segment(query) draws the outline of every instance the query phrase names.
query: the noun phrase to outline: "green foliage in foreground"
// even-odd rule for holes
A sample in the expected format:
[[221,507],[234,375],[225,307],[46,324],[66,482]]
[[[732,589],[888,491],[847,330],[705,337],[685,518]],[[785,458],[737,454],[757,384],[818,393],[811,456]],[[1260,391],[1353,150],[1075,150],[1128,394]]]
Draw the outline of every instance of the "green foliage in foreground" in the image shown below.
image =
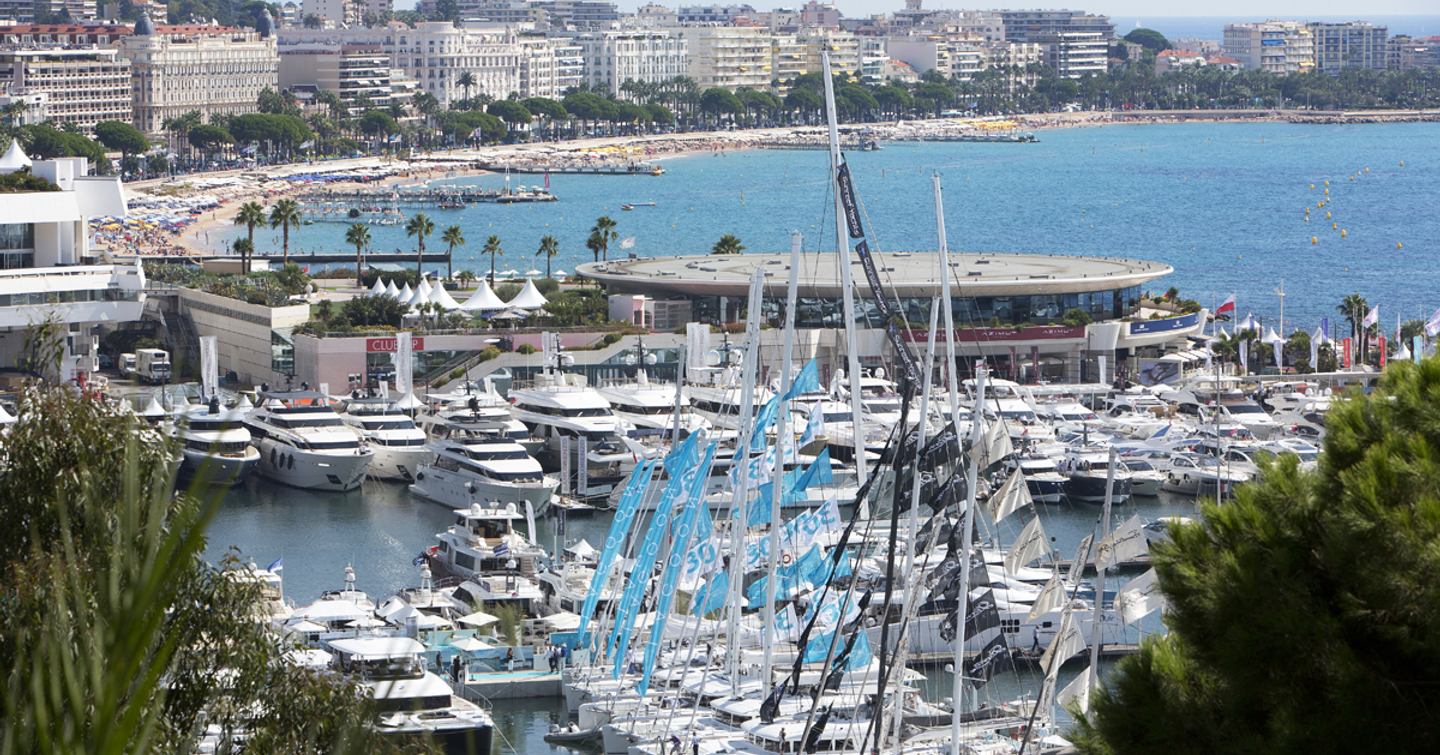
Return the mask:
[[1155,564],[1168,605],[1169,634],[1146,641],[1140,653],[1121,662],[1074,733],[1083,753],[1247,753],[1432,752],[1440,738],[1440,660],[1440,357],[1419,364],[1391,364],[1371,397],[1353,396],[1329,413],[1324,453],[1317,471],[1300,471],[1293,456],[1283,457],[1228,504],[1204,506],[1204,522],[1172,528],[1173,544],[1153,549]]
[[185,265],[147,263],[145,267],[147,278],[152,281],[201,290],[213,294],[270,307],[284,306],[291,303],[290,298],[307,294],[310,278],[297,264],[289,263],[270,271],[253,271],[244,275],[220,274]]
[[0,443],[0,595],[0,721],[0,753],[177,752],[191,750],[206,727],[248,734],[245,752],[388,752],[395,746],[371,731],[372,709],[358,688],[344,680],[279,663],[280,642],[262,626],[256,612],[257,586],[229,576],[202,560],[205,528],[220,501],[211,491],[174,496],[171,465],[176,446],[129,413],[61,387],[28,388],[20,400],[19,420]]

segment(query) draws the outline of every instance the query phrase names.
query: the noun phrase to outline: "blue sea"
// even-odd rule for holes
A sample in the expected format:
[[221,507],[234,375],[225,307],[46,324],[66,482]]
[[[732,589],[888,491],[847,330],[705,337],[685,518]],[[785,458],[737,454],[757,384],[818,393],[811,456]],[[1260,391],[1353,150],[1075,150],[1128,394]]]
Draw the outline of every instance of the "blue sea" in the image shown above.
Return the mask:
[[[1440,188],[1440,124],[1316,125],[1266,123],[1110,126],[1040,132],[1038,144],[887,143],[881,151],[849,155],[873,244],[882,250],[927,250],[936,248],[930,178],[937,171],[944,180],[948,240],[952,249],[1117,256],[1163,261],[1175,272],[1153,285],[1158,292],[1172,285],[1209,307],[1234,292],[1240,309],[1273,321],[1280,312],[1275,289],[1284,281],[1286,327],[1315,328],[1343,296],[1354,291],[1381,305],[1383,319],[1425,317],[1440,304],[1440,215],[1433,210]],[[457,253],[456,267],[488,272],[490,259],[479,254],[487,235],[498,235],[505,251],[496,269],[545,269],[535,252],[541,235],[554,234],[562,247],[554,268],[569,271],[592,257],[583,244],[596,216],[611,215],[639,257],[706,253],[721,234],[736,233],[749,251],[787,251],[791,230],[802,231],[807,252],[833,251],[833,221],[824,151],[732,151],[668,159],[664,176],[552,176],[557,204],[470,207],[429,212],[438,227],[429,247],[439,246],[438,229],[459,223],[468,241]],[[292,232],[292,250],[343,250],[344,224],[319,222]],[[415,246],[400,227],[374,227],[375,250],[411,250]],[[260,249],[279,248],[278,233],[256,230]],[[504,184],[500,175],[462,180],[491,187]],[[621,203],[649,201],[657,205],[622,212]],[[539,176],[516,178],[538,184]]]

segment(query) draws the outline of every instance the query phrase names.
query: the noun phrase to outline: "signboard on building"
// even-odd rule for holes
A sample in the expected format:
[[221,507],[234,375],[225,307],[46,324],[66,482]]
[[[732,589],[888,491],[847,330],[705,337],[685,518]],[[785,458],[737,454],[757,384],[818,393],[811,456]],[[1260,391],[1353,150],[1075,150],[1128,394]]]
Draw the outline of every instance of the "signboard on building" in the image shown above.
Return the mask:
[[[1015,328],[973,328],[956,330],[955,336],[957,343],[976,342],[1003,342],[1020,341],[1084,339],[1086,332],[1085,326],[1035,326]],[[921,342],[928,340],[928,333],[921,331],[913,331],[906,335],[909,340]]]
[[1152,320],[1132,321],[1129,325],[1129,332],[1132,336],[1136,335],[1160,333],[1189,328],[1199,323],[1200,312],[1177,317]]
[[[374,337],[366,339],[366,353],[392,353],[397,351],[397,338],[393,336],[388,337]],[[424,338],[416,336],[412,340],[413,351],[425,351]]]

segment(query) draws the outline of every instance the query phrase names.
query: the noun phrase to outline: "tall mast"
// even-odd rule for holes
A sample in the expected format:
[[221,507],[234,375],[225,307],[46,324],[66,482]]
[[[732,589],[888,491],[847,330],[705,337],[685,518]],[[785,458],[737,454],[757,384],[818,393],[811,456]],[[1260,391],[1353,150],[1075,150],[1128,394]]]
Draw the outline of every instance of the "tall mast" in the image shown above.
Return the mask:
[[[839,182],[839,172],[842,162],[839,144],[837,118],[829,52],[825,51],[821,55],[829,139],[831,180],[834,197],[834,216],[845,325],[854,449],[857,484],[863,485],[867,478],[865,455],[865,437],[862,412],[859,351],[856,333],[856,317],[848,233]],[[856,502],[855,516],[869,518],[868,502],[862,500]]]
[[[783,336],[781,384],[781,398],[777,406],[776,457],[772,480],[769,544],[764,622],[761,634],[764,646],[762,669],[762,691],[768,695],[770,691],[774,642],[775,613],[774,606],[777,591],[776,572],[780,546],[781,506],[783,492],[785,445],[791,443],[789,427],[789,401],[783,398],[790,391],[795,315],[798,292],[798,273],[802,240],[800,232],[792,232],[790,263]],[[743,540],[733,548],[736,554],[743,554]]]
[[961,567],[959,577],[960,585],[958,603],[960,631],[953,649],[953,669],[951,754],[961,755],[961,724],[964,690],[964,652],[966,640],[963,624],[968,607],[971,541],[973,536],[976,497],[978,445],[984,440],[983,426],[983,412],[987,371],[983,366],[977,366],[975,373],[976,392],[973,410],[970,444],[966,470],[967,493],[966,506],[962,519],[961,541],[965,562]]
[[938,243],[938,262],[941,285],[942,308],[946,332],[947,386],[949,393],[949,412],[958,432],[959,405],[955,335],[952,300],[950,283],[951,279],[943,205],[943,199],[940,175],[937,173],[932,176]]
[[[739,694],[740,621],[742,609],[743,553],[747,516],[746,507],[749,490],[749,456],[750,436],[754,429],[754,387],[758,368],[759,326],[764,271],[762,266],[757,266],[751,278],[747,309],[747,345],[742,368],[741,409],[737,448],[733,464],[739,465],[739,473],[731,508],[732,518],[732,548],[729,610],[727,632],[728,673],[732,697]],[[784,463],[777,458],[777,464]]]
[[[1091,674],[1089,681],[1092,693],[1099,680],[1097,672],[1102,640],[1101,629],[1103,622],[1102,608],[1106,574],[1109,562],[1113,559],[1114,542],[1107,548],[1103,547],[1098,550],[1099,560],[1096,565],[1097,571],[1097,583],[1092,611],[1092,621],[1090,647],[1090,666]],[[1112,447],[1109,452],[1106,490],[1102,512],[1101,529],[1102,541],[1110,536],[1111,517],[1117,457],[1116,450]],[[1082,569],[1083,565],[1072,565],[1072,569]]]

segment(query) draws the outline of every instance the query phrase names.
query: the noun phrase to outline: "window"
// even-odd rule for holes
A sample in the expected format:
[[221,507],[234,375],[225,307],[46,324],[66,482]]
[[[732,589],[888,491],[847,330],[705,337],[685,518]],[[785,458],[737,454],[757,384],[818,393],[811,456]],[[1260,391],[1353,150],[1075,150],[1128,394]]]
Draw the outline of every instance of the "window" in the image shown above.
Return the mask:
[[34,250],[34,225],[29,223],[6,223],[0,225],[0,251],[23,250]]

